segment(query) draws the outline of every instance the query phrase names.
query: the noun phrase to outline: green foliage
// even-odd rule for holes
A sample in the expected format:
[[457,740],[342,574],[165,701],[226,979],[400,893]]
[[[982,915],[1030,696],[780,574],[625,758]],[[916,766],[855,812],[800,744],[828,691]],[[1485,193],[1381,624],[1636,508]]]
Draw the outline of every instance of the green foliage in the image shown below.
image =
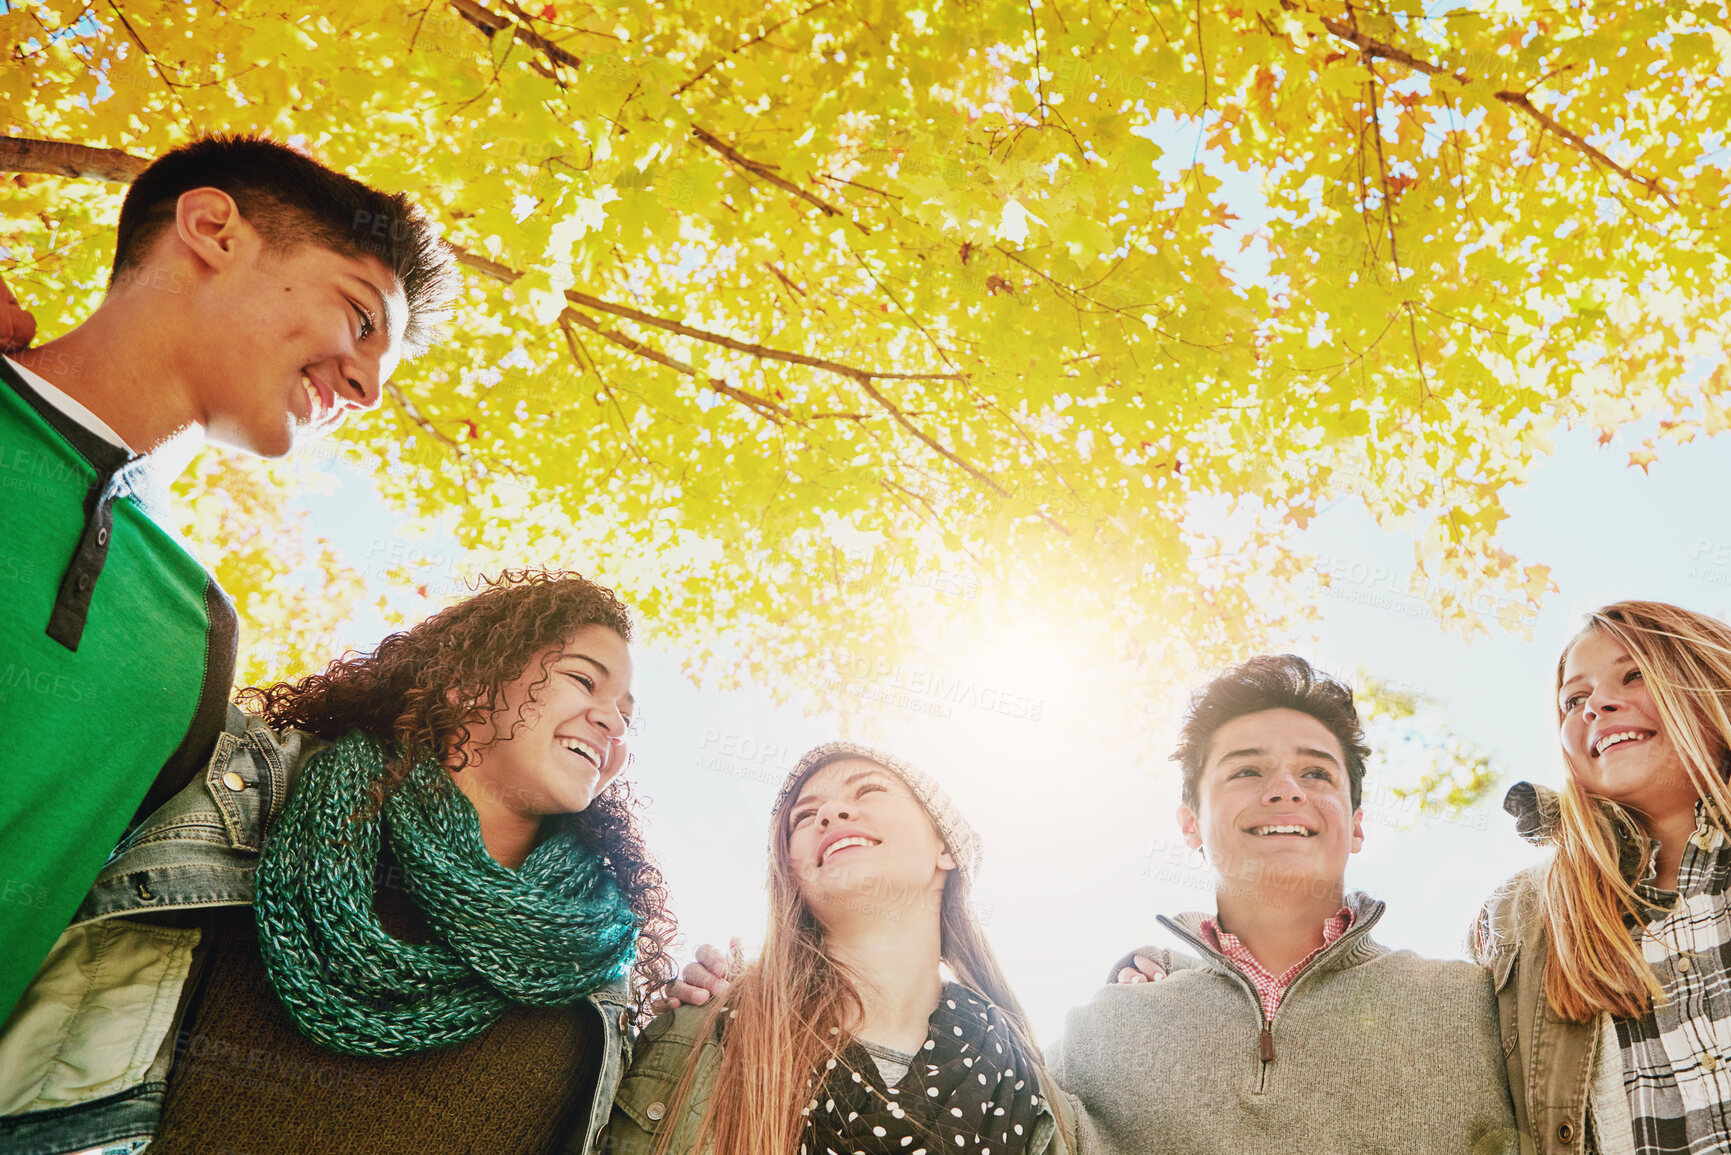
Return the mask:
[[1361,672],[1355,683],[1355,697],[1373,753],[1376,780],[1367,786],[1390,804],[1381,808],[1413,819],[1423,815],[1458,818],[1463,810],[1481,799],[1501,776],[1501,769],[1492,754],[1455,731],[1440,703],[1412,688]]
[[[560,560],[606,576],[703,669],[794,679],[836,652],[889,655],[1040,612],[1073,620],[1076,638],[1162,685],[1294,631],[1307,612],[1292,535],[1326,498],[1357,497],[1381,523],[1421,525],[1414,556],[1447,624],[1481,628],[1474,604],[1538,604],[1549,574],[1497,548],[1503,493],[1545,455],[1559,421],[1610,429],[1654,413],[1670,438],[1726,426],[1724,172],[1728,37],[1720,5],[1477,5],[1430,18],[1422,2],[1163,4],[717,0],[522,9],[500,0],[326,6],[126,0],[97,8],[56,0],[0,12],[11,78],[0,103],[6,133],[155,154],[205,129],[270,130],[374,184],[407,190],[434,211],[473,266],[452,342],[398,374],[399,404],[345,435],[386,463],[391,499],[419,516],[451,511],[480,558]],[[21,176],[0,235],[48,333],[93,304],[116,194],[87,182]],[[991,598],[950,597],[921,575],[964,573]]]

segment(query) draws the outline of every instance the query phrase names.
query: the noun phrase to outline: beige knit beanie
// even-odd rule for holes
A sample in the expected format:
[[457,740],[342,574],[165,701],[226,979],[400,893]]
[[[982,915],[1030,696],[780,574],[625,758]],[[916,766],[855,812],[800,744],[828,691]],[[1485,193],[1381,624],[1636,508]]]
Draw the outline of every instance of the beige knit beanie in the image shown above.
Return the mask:
[[787,777],[777,795],[771,813],[776,815],[805,780],[831,762],[847,758],[860,758],[881,766],[898,777],[922,804],[963,876],[970,884],[975,881],[981,858],[980,839],[945,792],[932,778],[910,763],[865,745],[847,741],[833,741],[817,746],[805,753]]

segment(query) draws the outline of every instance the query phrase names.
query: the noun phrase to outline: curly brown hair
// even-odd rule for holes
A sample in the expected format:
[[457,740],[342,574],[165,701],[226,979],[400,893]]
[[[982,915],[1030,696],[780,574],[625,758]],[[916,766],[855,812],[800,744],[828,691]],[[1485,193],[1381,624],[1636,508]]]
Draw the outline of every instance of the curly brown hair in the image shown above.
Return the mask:
[[[561,644],[584,625],[603,625],[629,642],[632,626],[629,612],[611,591],[576,574],[543,570],[506,570],[495,579],[480,578],[480,592],[379,643],[372,653],[345,657],[303,680],[241,690],[238,700],[278,729],[296,728],[331,741],[358,730],[394,740],[398,751],[370,790],[375,811],[419,762],[467,750],[472,729],[503,711],[505,689],[523,675],[538,652]],[[649,1001],[675,973],[670,949],[677,932],[663,875],[642,840],[638,816],[641,806],[623,777],[579,813],[566,817],[571,831],[605,858],[639,923],[633,988],[637,1018],[647,1017]],[[529,689],[531,702],[550,677],[544,660],[540,679]]]

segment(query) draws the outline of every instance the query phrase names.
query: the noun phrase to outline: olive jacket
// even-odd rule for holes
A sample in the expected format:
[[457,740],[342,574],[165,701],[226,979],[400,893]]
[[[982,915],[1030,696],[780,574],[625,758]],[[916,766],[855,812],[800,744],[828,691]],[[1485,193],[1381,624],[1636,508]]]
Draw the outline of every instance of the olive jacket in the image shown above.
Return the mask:
[[[597,1149],[597,1155],[654,1155],[661,1147],[663,1129],[673,1129],[665,1150],[673,1155],[696,1155],[695,1138],[713,1088],[724,1050],[710,1022],[708,1009],[687,1006],[657,1017],[646,1027],[636,1044],[633,1060],[619,1086],[608,1131]],[[1032,1131],[1027,1155],[1073,1155],[1076,1146],[1059,1128],[1048,1087]],[[670,1112],[676,1089],[694,1048],[700,1048],[692,1093],[676,1119]]]
[[[1603,1013],[1590,1023],[1570,1022],[1557,1016],[1544,993],[1549,951],[1544,907],[1544,876],[1548,863],[1525,870],[1498,888],[1482,909],[1472,943],[1475,959],[1491,970],[1496,991],[1499,1025],[1509,1084],[1524,1150],[1541,1155],[1576,1155],[1579,1151],[1604,1155],[1633,1155],[1633,1128],[1622,1080],[1621,1054],[1612,1017]],[[1511,787],[1503,806],[1517,818],[1517,831],[1530,842],[1542,845],[1551,842],[1557,821],[1554,792],[1523,782]]]

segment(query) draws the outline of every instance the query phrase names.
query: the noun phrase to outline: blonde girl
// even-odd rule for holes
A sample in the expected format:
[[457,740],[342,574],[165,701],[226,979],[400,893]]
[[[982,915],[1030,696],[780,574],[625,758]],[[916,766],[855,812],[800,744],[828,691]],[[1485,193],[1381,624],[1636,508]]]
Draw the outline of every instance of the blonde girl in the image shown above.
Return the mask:
[[1629,601],[1603,607],[1564,649],[1557,671],[1557,718],[1567,774],[1560,793],[1518,784],[1506,803],[1529,839],[1556,844],[1555,857],[1501,887],[1480,916],[1477,953],[1495,971],[1510,1081],[1520,1123],[1541,1153],[1731,1151],[1731,846],[1725,821],[1731,807],[1726,777],[1731,738],[1731,627],[1711,617],[1665,603]]

